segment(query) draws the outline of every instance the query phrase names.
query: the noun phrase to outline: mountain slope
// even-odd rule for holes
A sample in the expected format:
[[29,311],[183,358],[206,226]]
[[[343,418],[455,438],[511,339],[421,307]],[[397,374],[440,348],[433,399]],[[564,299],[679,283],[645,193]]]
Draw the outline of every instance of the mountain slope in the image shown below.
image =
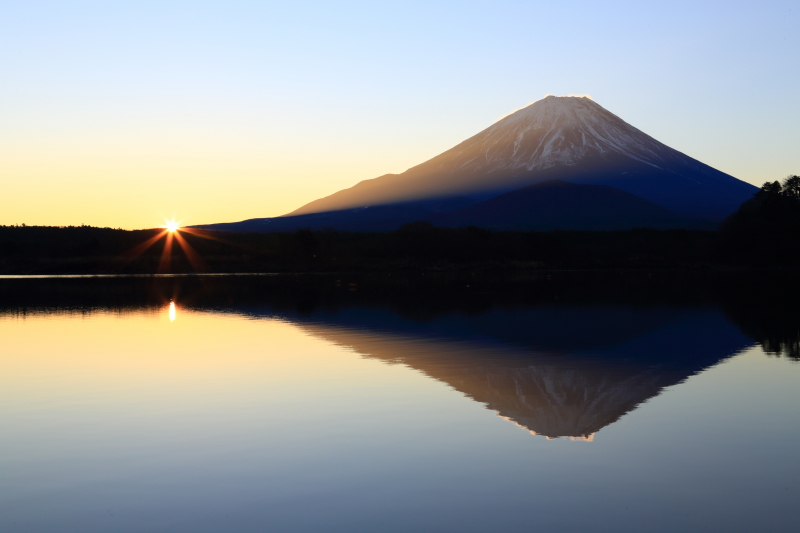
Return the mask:
[[232,223],[221,223],[197,227],[223,231],[273,232],[294,231],[300,228],[308,228],[316,230],[327,229],[334,229],[342,231],[388,231],[396,229],[405,223],[428,219],[431,215],[451,212],[476,203],[472,199],[461,196],[447,198],[418,201],[341,210],[270,218],[251,219]]
[[399,175],[389,174],[361,182],[354,186],[308,204],[287,215],[297,215],[407,202],[428,198],[467,196],[480,200],[539,182],[557,179],[577,183],[614,186],[680,214],[714,220],[722,220],[755,192],[755,187],[714,169],[659,142],[624,121],[588,98],[549,96],[509,115],[478,134],[436,157]]
[[427,219],[439,226],[460,227],[469,225],[498,230],[534,230],[538,231],[563,230],[624,230],[640,227],[659,229],[713,229],[714,222],[678,215],[658,205],[618,189],[602,185],[580,185],[557,180],[553,180],[528,186],[453,212],[434,215]]
[[421,201],[263,219],[256,219],[228,224],[216,224],[210,228],[221,230],[267,232],[272,231],[294,231],[301,228],[367,232],[396,230],[404,224],[417,221],[427,221],[439,227],[455,227],[474,226],[497,230],[529,231],[582,230],[605,231],[638,228],[667,229],[715,229],[718,224],[713,221],[680,215],[658,205],[616,188],[602,185],[575,184],[558,180],[551,180],[504,193],[478,203],[465,197],[454,197],[437,201]]

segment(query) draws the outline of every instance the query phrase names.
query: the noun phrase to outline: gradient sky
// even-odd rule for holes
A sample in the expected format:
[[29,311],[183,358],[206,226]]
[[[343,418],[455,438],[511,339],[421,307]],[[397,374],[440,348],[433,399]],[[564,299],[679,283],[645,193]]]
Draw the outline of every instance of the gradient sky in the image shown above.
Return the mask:
[[172,216],[189,225],[279,215],[367,178],[401,172],[438,154],[487,127],[498,117],[548,94],[587,94],[607,109],[666,144],[723,171],[756,185],[800,172],[800,5],[796,1],[734,2],[468,2],[202,2],[46,2],[4,1],[0,26],[0,224],[93,225],[129,228],[155,227]]

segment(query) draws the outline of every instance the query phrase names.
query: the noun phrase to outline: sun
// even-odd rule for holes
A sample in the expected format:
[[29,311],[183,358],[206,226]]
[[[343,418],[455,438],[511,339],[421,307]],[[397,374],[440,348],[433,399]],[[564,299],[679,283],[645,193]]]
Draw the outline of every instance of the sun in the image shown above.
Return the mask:
[[167,221],[164,227],[165,227],[168,232],[173,233],[177,231],[180,227],[179,223],[173,220],[171,221]]

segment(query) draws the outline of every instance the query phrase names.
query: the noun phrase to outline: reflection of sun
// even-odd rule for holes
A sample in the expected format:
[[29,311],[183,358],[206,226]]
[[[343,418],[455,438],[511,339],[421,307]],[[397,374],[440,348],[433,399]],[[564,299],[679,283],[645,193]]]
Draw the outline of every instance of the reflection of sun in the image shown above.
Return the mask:
[[174,301],[170,301],[168,310],[169,318],[170,322],[174,322],[176,318],[176,307]]
[[177,231],[180,227],[180,226],[177,221],[172,220],[171,221],[167,221],[164,227],[166,228],[168,232],[173,233]]

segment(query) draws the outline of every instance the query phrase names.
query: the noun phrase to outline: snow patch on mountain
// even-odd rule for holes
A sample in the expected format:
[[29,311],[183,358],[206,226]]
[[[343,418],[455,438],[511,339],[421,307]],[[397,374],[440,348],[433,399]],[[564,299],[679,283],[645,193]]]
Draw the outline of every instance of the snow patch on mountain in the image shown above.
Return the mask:
[[[529,171],[548,168],[558,164],[570,165],[590,155],[606,156],[612,153],[620,154],[657,168],[663,168],[669,159],[679,158],[684,155],[670,149],[601,107],[587,96],[557,97],[552,95],[532,103],[502,118],[478,135],[455,148],[474,156],[460,162],[456,169],[461,170],[473,165],[473,171],[491,169],[495,171],[501,169]],[[475,157],[476,145],[480,145],[480,156]],[[510,154],[504,147],[513,147]]]
[[[505,118],[511,115],[536,103],[538,101],[533,101],[523,106],[515,109],[509,113],[503,115],[496,119],[493,123],[496,123]],[[585,98],[593,100],[592,96],[588,94],[569,94],[560,97],[568,97]],[[543,98],[554,97],[559,97],[555,95],[547,93]]]

